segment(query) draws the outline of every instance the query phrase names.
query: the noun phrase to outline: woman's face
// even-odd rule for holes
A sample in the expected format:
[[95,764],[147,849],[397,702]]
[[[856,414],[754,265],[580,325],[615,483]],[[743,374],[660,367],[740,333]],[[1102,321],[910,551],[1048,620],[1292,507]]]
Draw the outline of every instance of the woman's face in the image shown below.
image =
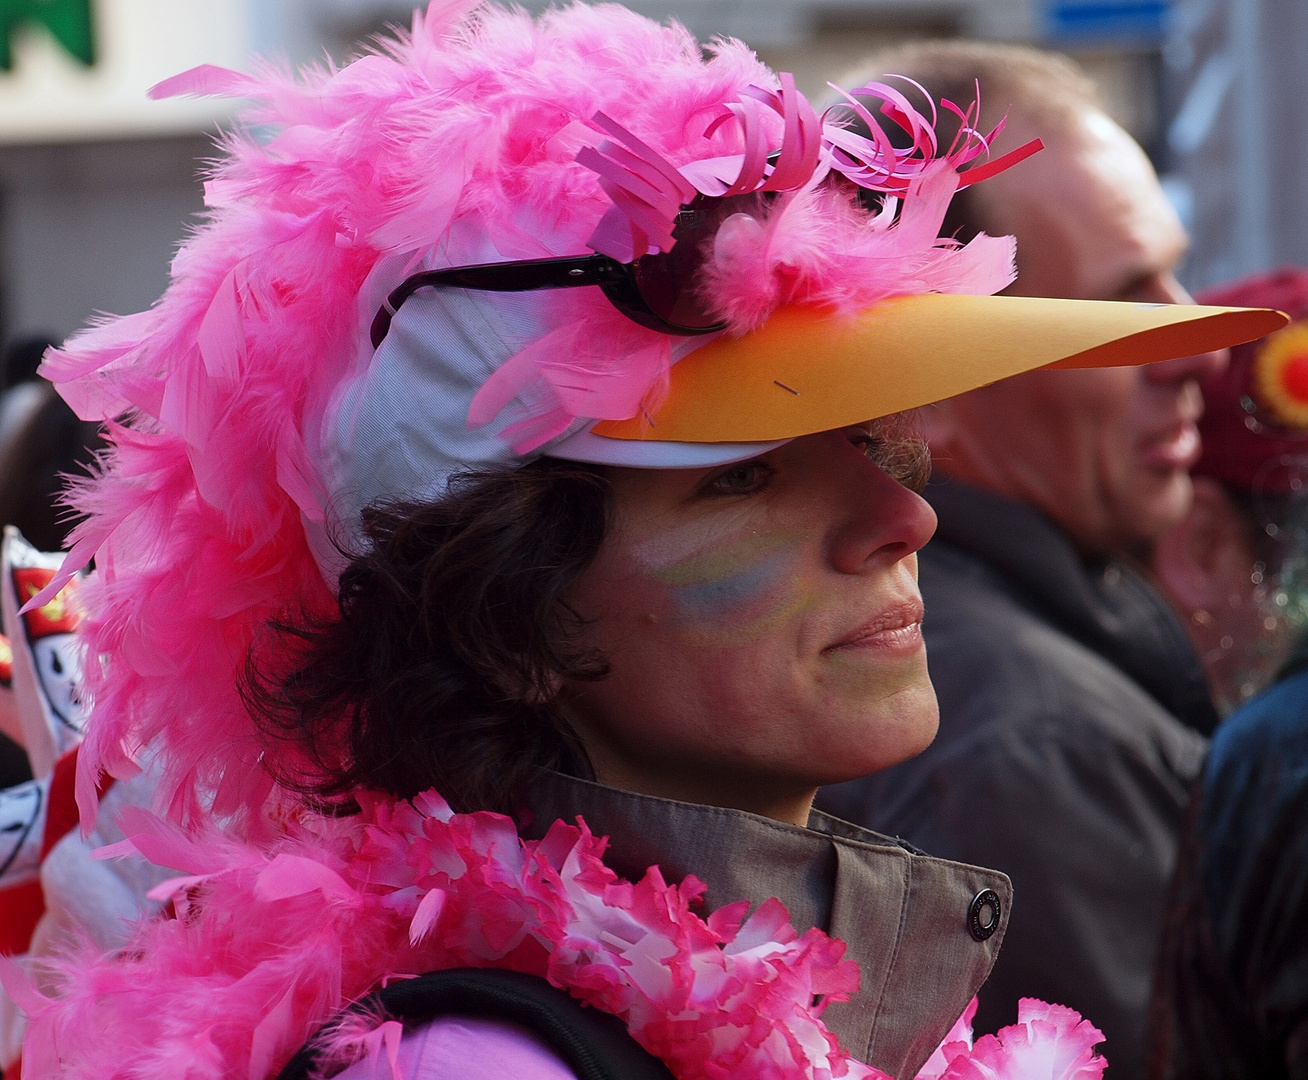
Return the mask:
[[885,448],[872,425],[805,436],[754,460],[712,469],[661,470],[611,469],[615,522],[596,559],[567,597],[590,623],[585,635],[609,660],[612,672],[601,682],[568,684],[564,704],[601,781],[621,788],[713,805],[732,806],[802,823],[816,787],[877,771],[919,753],[934,737],[938,716],[920,631],[922,607],[916,580],[916,553],[936,528],[930,506],[876,464]]

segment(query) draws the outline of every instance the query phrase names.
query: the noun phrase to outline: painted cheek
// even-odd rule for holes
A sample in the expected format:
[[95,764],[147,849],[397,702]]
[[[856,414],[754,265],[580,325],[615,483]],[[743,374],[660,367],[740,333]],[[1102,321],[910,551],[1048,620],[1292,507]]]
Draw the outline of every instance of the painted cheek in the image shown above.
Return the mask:
[[689,621],[719,621],[739,618],[759,608],[770,607],[783,585],[788,568],[785,553],[779,550],[761,561],[743,567],[737,572],[700,580],[693,566],[684,568],[678,573],[665,573],[664,582],[669,585],[673,606],[682,618]]
[[793,548],[780,548],[763,553],[753,550],[720,550],[702,554],[654,571],[651,575],[666,591],[669,613],[667,625],[702,646],[728,646],[765,636],[800,614],[809,605],[810,595],[796,566],[797,559]]

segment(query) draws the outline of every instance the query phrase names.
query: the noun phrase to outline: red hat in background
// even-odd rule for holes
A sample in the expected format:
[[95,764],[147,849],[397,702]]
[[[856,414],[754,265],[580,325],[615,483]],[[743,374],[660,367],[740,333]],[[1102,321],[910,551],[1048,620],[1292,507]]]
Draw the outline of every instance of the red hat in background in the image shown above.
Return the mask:
[[1192,471],[1247,490],[1276,495],[1288,494],[1308,484],[1308,271],[1286,266],[1270,273],[1255,275],[1205,292],[1196,299],[1201,304],[1267,306],[1288,313],[1293,321],[1275,334],[1231,349],[1231,367],[1203,384],[1205,412],[1199,423],[1203,444],[1202,457]]

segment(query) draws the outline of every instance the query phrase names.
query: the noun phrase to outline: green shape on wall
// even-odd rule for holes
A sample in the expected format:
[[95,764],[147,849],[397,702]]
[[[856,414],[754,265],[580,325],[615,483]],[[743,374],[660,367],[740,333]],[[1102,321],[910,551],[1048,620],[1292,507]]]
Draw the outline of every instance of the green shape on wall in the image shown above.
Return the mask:
[[12,69],[11,36],[20,26],[38,24],[45,27],[67,52],[87,67],[95,63],[91,0],[0,0],[0,69],[7,71]]

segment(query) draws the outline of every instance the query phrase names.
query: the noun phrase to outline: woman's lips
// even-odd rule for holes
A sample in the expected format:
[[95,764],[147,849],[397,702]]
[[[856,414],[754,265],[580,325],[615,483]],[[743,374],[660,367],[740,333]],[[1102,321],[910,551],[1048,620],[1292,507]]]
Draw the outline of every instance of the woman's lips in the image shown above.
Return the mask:
[[1201,439],[1196,425],[1190,421],[1184,421],[1160,436],[1145,442],[1140,448],[1140,460],[1144,466],[1161,471],[1188,470],[1198,461],[1202,448]]
[[888,608],[822,651],[827,653],[866,649],[900,653],[914,652],[922,647],[921,622],[924,611],[921,600],[913,600]]

